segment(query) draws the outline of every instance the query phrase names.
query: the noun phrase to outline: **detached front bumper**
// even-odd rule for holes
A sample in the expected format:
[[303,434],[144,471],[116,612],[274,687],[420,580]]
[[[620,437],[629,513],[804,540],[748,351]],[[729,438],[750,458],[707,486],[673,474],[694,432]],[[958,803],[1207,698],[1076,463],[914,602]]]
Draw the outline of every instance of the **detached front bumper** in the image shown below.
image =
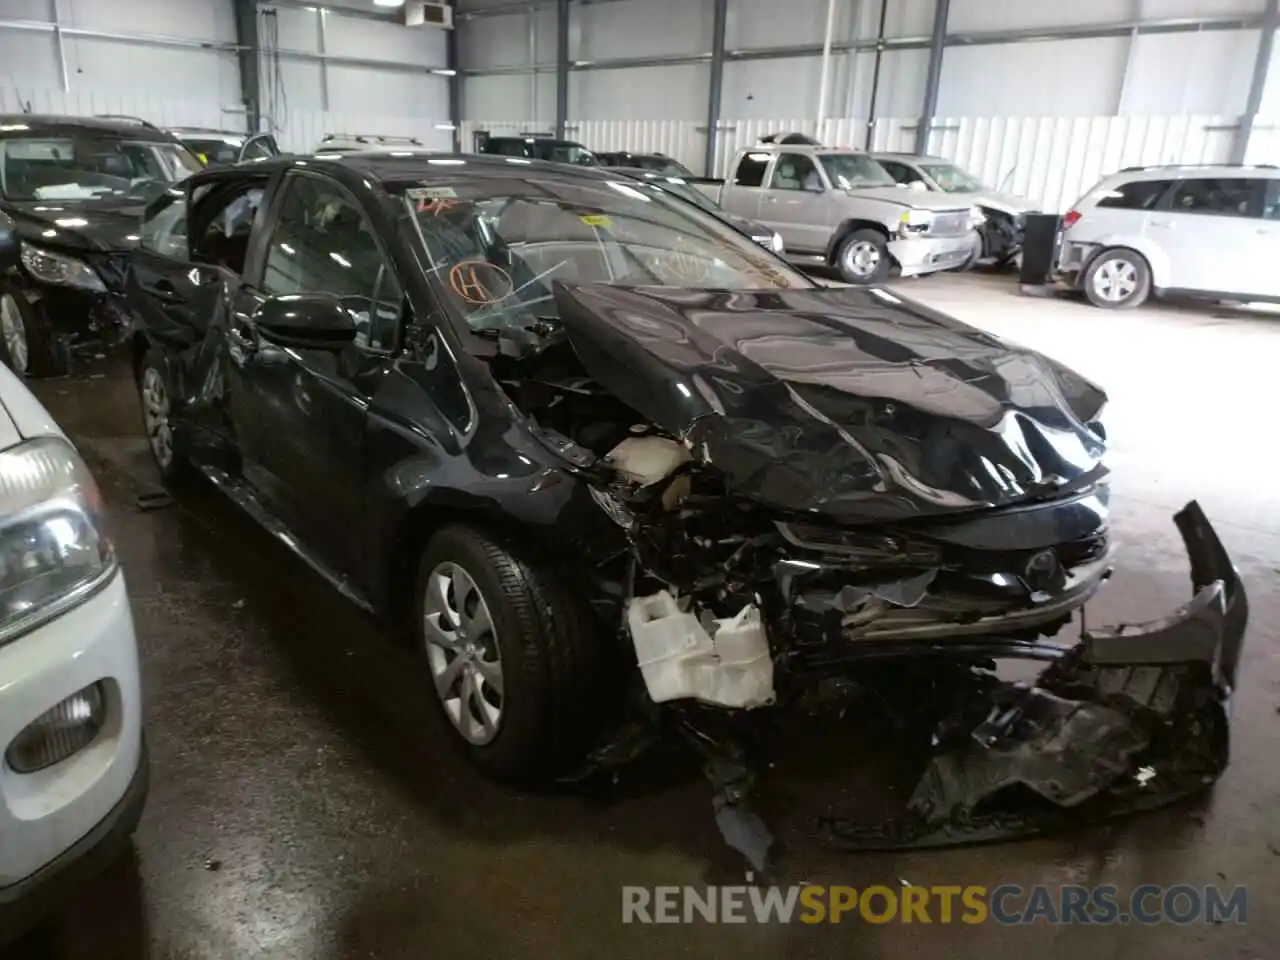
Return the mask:
[[824,824],[831,840],[858,849],[941,846],[1020,837],[1071,824],[1110,818],[1164,805],[1198,792],[1219,777],[1229,760],[1229,707],[1249,614],[1244,587],[1221,543],[1199,506],[1194,501],[1174,517],[1189,554],[1195,596],[1170,616],[1146,623],[1091,631],[1029,685],[1000,682],[990,675],[975,682],[985,695],[975,698],[975,685],[956,689],[954,706],[939,719],[933,736],[937,746],[909,801],[905,818],[889,824],[861,825],[830,817]]
[[939,238],[923,237],[889,241],[888,248],[900,268],[902,276],[915,276],[962,266],[973,255],[975,246],[975,235],[972,230],[960,236]]

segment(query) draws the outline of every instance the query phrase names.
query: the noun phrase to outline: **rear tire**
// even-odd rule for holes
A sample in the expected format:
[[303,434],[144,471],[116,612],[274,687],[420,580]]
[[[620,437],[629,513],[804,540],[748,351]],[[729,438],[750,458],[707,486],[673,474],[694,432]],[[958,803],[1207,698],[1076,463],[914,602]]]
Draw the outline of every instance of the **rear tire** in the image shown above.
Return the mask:
[[0,351],[4,363],[20,378],[57,376],[67,373],[66,358],[54,333],[37,309],[17,289],[4,289],[0,294]]
[[174,443],[174,429],[173,410],[175,393],[167,357],[159,347],[153,345],[148,347],[135,369],[145,433],[152,456],[163,483],[171,489],[176,489],[188,480],[193,472],[192,466],[179,452]]
[[536,560],[513,542],[499,540],[472,527],[456,525],[444,528],[432,537],[420,558],[415,593],[414,631],[427,664],[428,693],[439,703],[453,738],[470,760],[493,778],[508,781],[544,780],[580,760],[598,733],[597,723],[610,692],[596,625],[585,603],[545,562]]
[[1086,296],[1093,305],[1106,309],[1130,309],[1138,307],[1148,299],[1151,289],[1151,275],[1148,263],[1142,255],[1130,249],[1117,247],[1106,249],[1095,256],[1086,270],[1081,283]]
[[835,264],[843,279],[850,284],[866,285],[883,282],[888,277],[892,262],[887,237],[877,230],[866,228],[853,231],[841,244],[837,252]]

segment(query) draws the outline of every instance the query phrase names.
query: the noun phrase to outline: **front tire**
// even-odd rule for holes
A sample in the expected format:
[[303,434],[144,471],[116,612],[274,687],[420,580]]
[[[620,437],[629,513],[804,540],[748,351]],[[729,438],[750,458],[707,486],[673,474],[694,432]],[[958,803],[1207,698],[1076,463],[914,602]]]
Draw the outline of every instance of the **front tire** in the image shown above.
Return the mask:
[[66,361],[53,332],[37,310],[17,290],[5,289],[0,294],[0,358],[19,378],[56,376],[66,373]]
[[1104,250],[1094,257],[1084,274],[1082,285],[1086,296],[1093,305],[1107,309],[1129,309],[1138,307],[1149,298],[1151,287],[1151,275],[1149,265],[1142,255],[1130,249],[1117,247]]
[[154,345],[148,348],[137,367],[137,383],[142,410],[143,424],[151,453],[164,485],[175,489],[188,479],[191,473],[191,465],[178,451],[174,443],[174,424],[173,420],[174,392],[166,355]]
[[596,730],[606,677],[595,625],[583,601],[543,562],[536,561],[517,546],[467,526],[448,526],[432,537],[420,559],[415,594],[415,627],[427,664],[428,680],[457,744],[477,766],[496,779],[511,781],[543,779],[580,760]]
[[887,237],[878,231],[866,228],[854,231],[843,241],[836,255],[836,265],[843,279],[850,284],[866,285],[883,282],[888,276],[892,262],[888,247]]

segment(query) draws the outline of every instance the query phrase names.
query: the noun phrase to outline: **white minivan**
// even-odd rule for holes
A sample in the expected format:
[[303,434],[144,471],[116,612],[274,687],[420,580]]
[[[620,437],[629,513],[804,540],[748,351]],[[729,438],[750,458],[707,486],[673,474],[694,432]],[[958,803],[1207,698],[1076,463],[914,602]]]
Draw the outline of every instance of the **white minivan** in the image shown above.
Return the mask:
[[1074,205],[1063,219],[1055,274],[1057,281],[1082,290],[1093,305],[1108,308],[1134,308],[1154,294],[1251,301],[1280,300],[1280,274],[1274,267],[1280,260],[1280,169],[1258,166],[1130,167],[1102,180]]
[[[40,403],[8,368],[0,365],[0,948],[53,908],[69,893],[126,849],[144,805],[149,780],[143,730],[137,645],[125,580],[104,525],[102,500],[95,482],[78,453]],[[0,264],[15,252],[12,232],[0,221]]]

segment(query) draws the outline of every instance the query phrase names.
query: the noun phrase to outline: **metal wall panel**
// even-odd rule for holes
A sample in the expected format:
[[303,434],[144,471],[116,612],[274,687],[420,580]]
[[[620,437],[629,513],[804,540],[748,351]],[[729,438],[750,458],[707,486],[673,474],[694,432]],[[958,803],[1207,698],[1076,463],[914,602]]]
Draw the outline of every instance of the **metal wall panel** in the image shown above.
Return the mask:
[[[990,184],[1040,200],[1046,210],[1063,211],[1102,176],[1128,165],[1172,163],[1214,163],[1227,161],[1237,117],[1203,115],[1171,117],[995,118],[937,118],[930,137],[929,152],[957,162]],[[700,170],[705,141],[702,125],[694,121],[585,121],[570,125],[570,135],[597,150],[659,151],[677,159],[696,171]],[[865,121],[859,118],[831,120],[819,125],[810,120],[789,118],[723,120],[714,175],[725,177],[735,153],[771,133],[797,131],[815,135],[825,143],[867,148]],[[876,124],[869,147],[886,151],[912,151],[917,121],[901,117],[880,119]],[[512,133],[536,128],[527,121],[486,122],[470,121],[464,124],[464,146],[475,129]],[[1280,131],[1263,130],[1259,142],[1280,145]]]

